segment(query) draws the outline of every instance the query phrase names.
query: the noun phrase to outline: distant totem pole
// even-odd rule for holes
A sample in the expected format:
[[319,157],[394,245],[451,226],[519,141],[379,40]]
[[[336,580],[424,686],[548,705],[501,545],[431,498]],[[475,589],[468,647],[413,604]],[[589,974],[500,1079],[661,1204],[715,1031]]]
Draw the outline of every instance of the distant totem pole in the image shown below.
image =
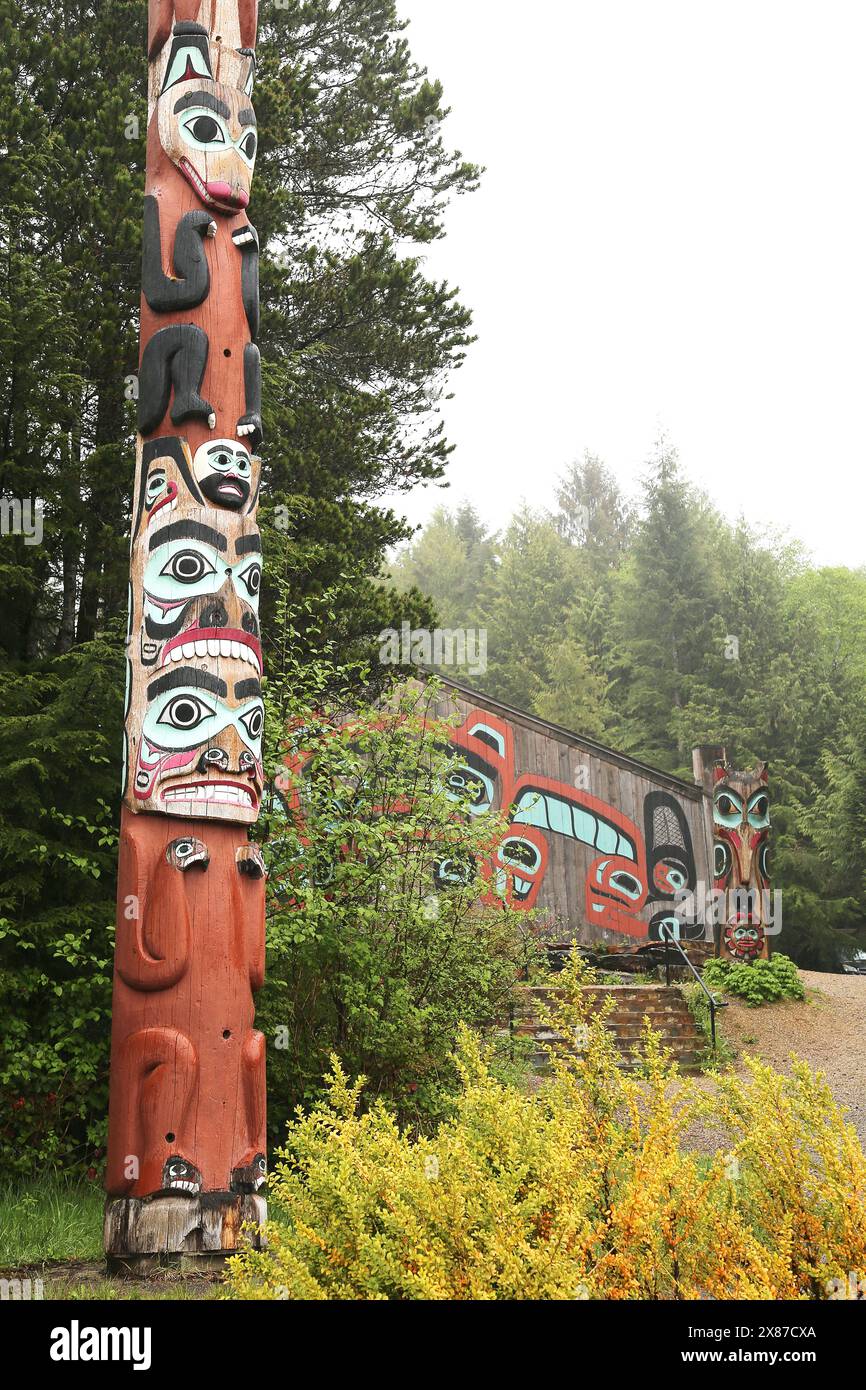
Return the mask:
[[261,655],[258,615],[262,549],[256,523],[262,434],[258,332],[258,240],[246,214],[258,139],[252,99],[257,0],[149,0],[149,97],[143,251],[137,459],[132,515],[124,774],[113,1008],[105,1244],[111,1260],[233,1251],[243,1223],[262,1224],[265,1211],[265,1042],[253,1026],[254,996],[264,974],[264,865],[246,830],[257,818],[263,789]]
[[751,962],[769,955],[767,921],[770,884],[768,861],[769,805],[767,764],[760,762],[753,772],[736,771],[721,759],[713,767],[714,888],[724,893],[724,908],[719,914],[717,954],[734,961]]

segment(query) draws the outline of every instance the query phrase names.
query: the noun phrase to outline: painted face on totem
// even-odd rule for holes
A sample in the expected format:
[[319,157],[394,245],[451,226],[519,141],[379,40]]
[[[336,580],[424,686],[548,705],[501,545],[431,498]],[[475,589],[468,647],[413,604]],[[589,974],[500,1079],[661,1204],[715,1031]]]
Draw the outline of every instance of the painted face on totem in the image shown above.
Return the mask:
[[249,822],[257,817],[263,784],[262,747],[264,709],[259,681],[242,661],[231,659],[213,664],[216,669],[180,662],[145,683],[146,704],[136,756],[133,790],[139,810],[148,809],[179,816],[210,817]]
[[266,1156],[260,1152],[248,1160],[243,1162],[231,1172],[231,1190],[235,1192],[256,1193],[266,1184],[267,1173]]
[[767,954],[764,921],[763,891],[769,888],[768,833],[770,824],[767,767],[762,763],[752,772],[738,772],[719,764],[715,768],[713,808],[714,832],[714,887],[727,893],[722,938],[726,952],[734,959],[751,960]]
[[250,100],[254,61],[251,54],[228,53],[219,45],[209,43],[206,31],[196,24],[176,24],[168,54],[156,113],[161,147],[191,185],[205,208],[224,214],[238,213],[248,205],[257,145],[256,119]]
[[138,473],[138,489],[133,527],[133,544],[156,519],[162,524],[169,512],[181,508],[214,506],[252,517],[257,507],[261,462],[260,458],[249,454],[244,445],[232,440],[213,440],[201,446],[193,459],[186,438],[169,436],[144,442]]
[[250,498],[253,479],[253,463],[248,450],[240,443],[226,438],[205,442],[197,449],[193,462],[193,473],[201,493],[212,504],[234,510],[241,510],[246,506]]
[[185,662],[232,660],[249,667],[248,674],[262,675],[262,658],[257,617],[261,579],[261,544],[258,529],[251,521],[229,514],[219,517],[219,528],[210,524],[217,514],[196,509],[193,514],[165,514],[165,525],[157,521],[145,532],[142,583],[141,659],[144,666],[160,671]]

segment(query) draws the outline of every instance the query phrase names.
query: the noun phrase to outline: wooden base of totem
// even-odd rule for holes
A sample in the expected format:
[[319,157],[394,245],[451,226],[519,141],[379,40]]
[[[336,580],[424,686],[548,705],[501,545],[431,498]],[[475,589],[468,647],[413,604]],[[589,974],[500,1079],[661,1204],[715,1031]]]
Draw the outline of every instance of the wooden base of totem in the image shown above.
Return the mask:
[[260,1195],[213,1192],[193,1197],[175,1196],[156,1196],[152,1198],[109,1198],[106,1204],[104,1222],[104,1247],[110,1272],[118,1274],[141,1274],[169,1266],[174,1268],[204,1270],[221,1268],[224,1260],[246,1244],[261,1249],[264,1243],[261,1231],[267,1216],[266,1199]]

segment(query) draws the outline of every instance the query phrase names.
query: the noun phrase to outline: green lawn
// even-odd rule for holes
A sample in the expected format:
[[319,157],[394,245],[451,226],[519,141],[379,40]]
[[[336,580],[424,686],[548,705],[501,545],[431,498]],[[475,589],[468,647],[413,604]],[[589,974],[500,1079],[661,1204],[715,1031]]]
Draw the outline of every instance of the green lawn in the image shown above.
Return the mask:
[[61,1260],[99,1260],[102,1256],[102,1225],[104,1194],[98,1184],[69,1181],[58,1176],[51,1176],[42,1180],[0,1184],[0,1268],[5,1268]]
[[221,1278],[167,1272],[139,1280],[106,1277],[102,1246],[102,1225],[105,1196],[99,1184],[68,1180],[54,1174],[42,1180],[0,1184],[0,1276],[26,1267],[31,1279],[42,1278],[45,1299],[102,1300],[190,1300],[216,1297],[220,1291]]

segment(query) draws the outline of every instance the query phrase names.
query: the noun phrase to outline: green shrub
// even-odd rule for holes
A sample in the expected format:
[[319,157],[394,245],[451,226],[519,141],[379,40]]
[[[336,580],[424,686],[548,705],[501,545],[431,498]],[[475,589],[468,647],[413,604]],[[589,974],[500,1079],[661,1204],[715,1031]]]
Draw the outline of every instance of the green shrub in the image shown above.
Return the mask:
[[776,954],[768,960],[757,960],[753,964],[737,963],[718,958],[709,960],[704,967],[703,976],[705,983],[712,989],[719,989],[743,999],[752,1006],[784,999],[802,1000],[805,996],[805,991],[796,966],[790,958],[783,954]]
[[[322,1098],[330,1053],[337,1053],[348,1071],[368,1078],[363,1099],[384,1098],[401,1122],[426,1128],[449,1109],[460,1080],[452,1055],[460,1022],[497,1038],[501,1063],[512,1073],[522,1060],[506,1029],[517,981],[539,953],[530,915],[493,895],[488,874],[505,823],[495,815],[473,815],[448,746],[449,727],[435,716],[436,684],[400,686],[372,703],[351,692],[351,701],[331,695],[339,667],[323,664],[318,673],[292,653],[303,651],[299,641],[287,652],[283,671],[269,679],[266,694],[269,728],[286,730],[285,739],[270,742],[267,770],[274,793],[256,831],[268,867],[267,976],[257,1003],[257,1023],[269,1041],[269,1087],[281,1100],[271,1111],[274,1139],[278,1142],[287,1113]],[[280,632],[291,631],[297,613],[289,605],[281,609]]]

